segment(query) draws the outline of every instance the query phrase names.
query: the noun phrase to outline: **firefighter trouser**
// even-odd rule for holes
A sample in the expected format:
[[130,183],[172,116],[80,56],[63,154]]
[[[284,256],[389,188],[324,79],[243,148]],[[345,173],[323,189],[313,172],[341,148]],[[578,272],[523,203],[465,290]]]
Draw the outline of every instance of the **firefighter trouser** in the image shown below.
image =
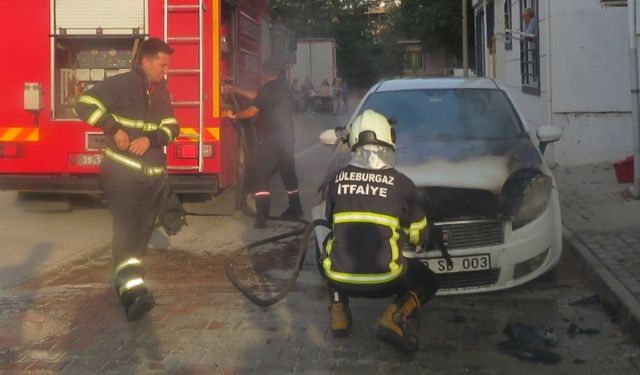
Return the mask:
[[417,259],[405,258],[405,270],[402,275],[392,282],[381,284],[370,284],[364,285],[339,283],[330,279],[324,274],[324,270],[320,264],[319,269],[327,281],[329,294],[331,301],[345,301],[346,297],[369,298],[382,298],[395,295],[400,299],[410,291],[415,293],[420,301],[420,305],[424,305],[434,296],[438,289],[438,282],[435,273],[431,270],[423,263]]
[[256,157],[256,161],[255,165],[256,171],[256,177],[255,182],[256,192],[270,192],[270,180],[274,173],[278,171],[285,188],[289,192],[298,191],[298,182],[295,167],[295,161],[293,151],[294,142],[291,141],[267,138],[259,141]]
[[[158,196],[158,190],[161,184],[163,176],[146,176],[140,172],[114,162],[106,158],[102,162],[100,174],[101,183],[113,221],[112,254],[115,268],[133,258],[141,261],[151,237],[157,216]],[[136,274],[142,273],[142,267],[135,264],[130,269],[139,269]],[[116,289],[118,289],[119,280],[116,276]],[[126,277],[130,279],[133,275]]]

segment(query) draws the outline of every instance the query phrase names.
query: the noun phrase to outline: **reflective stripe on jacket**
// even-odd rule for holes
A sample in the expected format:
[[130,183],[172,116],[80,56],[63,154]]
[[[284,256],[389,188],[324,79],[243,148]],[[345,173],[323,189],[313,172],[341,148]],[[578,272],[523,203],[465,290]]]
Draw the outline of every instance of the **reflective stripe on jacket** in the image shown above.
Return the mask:
[[412,181],[394,169],[376,170],[369,170],[349,165],[339,172],[331,180],[328,187],[325,215],[332,223],[332,232],[326,243],[322,260],[322,266],[326,276],[334,281],[351,284],[383,284],[393,281],[403,273],[403,260],[399,244],[400,238],[415,245],[421,244],[426,238],[428,227],[421,200]]
[[141,137],[147,137],[150,142],[150,149],[142,156],[126,155],[139,163],[152,166],[165,165],[165,158],[163,148],[174,140],[179,135],[179,126],[174,116],[169,94],[164,83],[150,85],[147,80],[146,75],[140,67],[135,67],[130,72],[119,74],[108,78],[82,94],[74,108],[75,112],[79,118],[90,125],[103,129],[106,136],[106,146],[112,150],[117,150],[113,135],[120,129],[127,133],[130,142]]

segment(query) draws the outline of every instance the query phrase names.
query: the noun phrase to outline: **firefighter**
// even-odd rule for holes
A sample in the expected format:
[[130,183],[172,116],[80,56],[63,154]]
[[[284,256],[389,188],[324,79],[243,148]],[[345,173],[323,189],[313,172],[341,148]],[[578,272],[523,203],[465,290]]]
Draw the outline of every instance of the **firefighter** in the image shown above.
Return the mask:
[[351,315],[348,297],[380,298],[396,295],[395,301],[385,310],[377,329],[377,337],[406,352],[415,352],[418,347],[418,339],[406,331],[405,323],[408,317],[412,317],[437,292],[437,280],[434,273],[418,260],[406,258],[402,255],[399,243],[401,238],[414,245],[426,244],[428,234],[428,224],[415,185],[409,178],[394,169],[395,161],[395,134],[387,119],[382,115],[372,110],[366,110],[353,121],[349,134],[349,143],[352,153],[352,161],[332,177],[327,188],[326,207],[325,213],[332,229],[320,254],[320,270],[327,281],[330,299],[330,314],[333,337],[346,337],[351,326]]
[[255,160],[255,196],[257,213],[254,228],[265,228],[269,216],[271,199],[270,182],[271,178],[276,171],[279,173],[286,190],[289,204],[287,209],[280,215],[284,219],[301,219],[304,215],[301,204],[293,151],[295,142],[293,120],[293,99],[289,84],[286,80],[283,68],[272,59],[263,64],[263,83],[257,92],[252,90],[229,86],[224,87],[229,92],[234,92],[253,100],[250,106],[236,113],[227,114],[230,118],[243,120],[257,117],[258,145]]
[[161,187],[166,168],[166,157],[162,148],[172,142],[179,133],[179,127],[174,115],[164,78],[169,66],[173,49],[159,38],[150,38],[141,44],[136,61],[131,71],[108,78],[82,94],[74,108],[78,117],[90,125],[102,129],[105,135],[106,146],[100,170],[100,180],[113,221],[113,235],[112,250],[114,265],[114,285],[127,318],[131,321],[139,320],[154,307],[155,301],[145,284],[142,257],[146,250],[156,221]]

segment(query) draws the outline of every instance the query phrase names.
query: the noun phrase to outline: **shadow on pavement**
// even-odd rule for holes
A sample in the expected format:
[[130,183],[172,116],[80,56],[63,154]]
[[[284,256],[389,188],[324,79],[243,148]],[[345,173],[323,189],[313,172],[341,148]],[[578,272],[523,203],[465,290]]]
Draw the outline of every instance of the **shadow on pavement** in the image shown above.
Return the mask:
[[[0,291],[0,372],[25,369],[26,365],[17,362],[26,354],[21,350],[24,344],[38,340],[42,331],[39,323],[42,322],[37,311],[33,311],[33,306],[39,295],[40,284],[36,279],[31,285],[29,289],[17,291],[16,293],[9,293],[7,288]],[[32,248],[28,258],[21,264],[14,267],[0,269],[0,277],[12,277],[12,275],[23,275],[31,273],[48,259],[53,249],[53,245],[48,242],[39,242]]]

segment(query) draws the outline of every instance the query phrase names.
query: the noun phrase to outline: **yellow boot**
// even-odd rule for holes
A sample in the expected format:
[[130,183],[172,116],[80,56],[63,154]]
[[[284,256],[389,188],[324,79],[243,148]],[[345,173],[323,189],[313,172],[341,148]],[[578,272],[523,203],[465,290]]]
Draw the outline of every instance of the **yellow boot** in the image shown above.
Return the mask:
[[332,302],[330,306],[331,326],[332,333],[333,337],[339,338],[346,337],[348,333],[351,326],[351,313],[347,303],[343,302]]
[[409,292],[408,296],[388,306],[382,317],[377,330],[377,337],[381,340],[389,343],[401,350],[407,352],[415,352],[419,346],[418,340],[415,336],[407,334],[405,330],[405,324],[407,317],[420,308],[420,302],[417,296],[414,292]]

